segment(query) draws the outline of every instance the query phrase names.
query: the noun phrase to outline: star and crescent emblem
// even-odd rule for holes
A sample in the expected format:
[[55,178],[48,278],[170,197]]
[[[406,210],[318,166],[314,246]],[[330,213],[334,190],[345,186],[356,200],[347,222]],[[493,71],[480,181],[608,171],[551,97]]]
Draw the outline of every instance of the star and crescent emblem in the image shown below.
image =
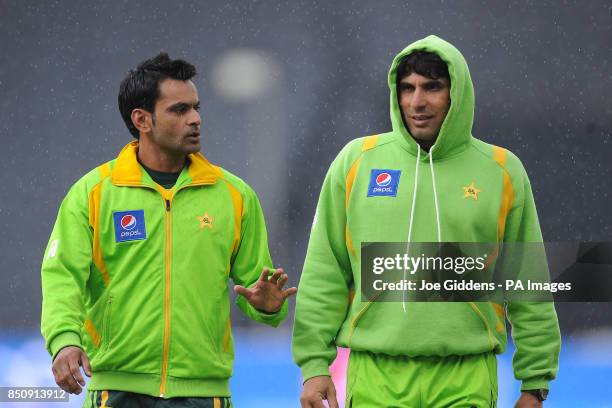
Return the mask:
[[199,229],[201,230],[206,228],[210,228],[212,231],[213,227],[214,217],[210,216],[206,211],[203,216],[196,216],[197,221],[199,221]]
[[478,195],[481,191],[480,189],[476,188],[473,181],[472,181],[469,186],[463,186],[464,198],[472,198],[477,201],[478,199]]

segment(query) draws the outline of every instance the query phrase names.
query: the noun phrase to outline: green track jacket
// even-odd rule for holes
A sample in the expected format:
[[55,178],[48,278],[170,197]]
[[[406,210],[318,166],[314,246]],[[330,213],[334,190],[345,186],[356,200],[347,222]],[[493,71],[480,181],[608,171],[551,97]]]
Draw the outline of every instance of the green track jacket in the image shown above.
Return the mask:
[[[548,382],[556,376],[560,346],[560,335],[554,304],[526,302],[502,304],[478,302],[452,303],[408,303],[404,312],[402,302],[365,302],[361,300],[360,253],[361,242],[406,242],[411,228],[411,242],[538,242],[542,239],[530,184],[524,168],[517,157],[505,149],[482,142],[471,135],[474,112],[474,91],[467,65],[459,50],[433,35],[410,45],[394,58],[389,74],[392,132],[354,140],[345,147],[331,165],[323,184],[298,292],[293,337],[293,353],[305,379],[319,375],[328,375],[328,368],[336,354],[336,345],[362,351],[407,356],[431,356],[464,355],[491,351],[502,353],[506,347],[506,317],[511,321],[516,349],[513,362],[516,377],[522,381],[522,389],[548,388]],[[396,69],[402,58],[415,50],[424,50],[436,53],[447,63],[451,80],[451,105],[435,144],[429,152],[422,151],[404,126],[396,92]],[[381,184],[397,183],[395,195],[373,194],[373,187],[382,171]]]
[[[83,177],[71,188],[62,204],[44,256],[42,267],[43,298],[41,328],[49,353],[54,357],[61,348],[70,345],[82,347],[90,357],[93,373],[88,389],[121,390],[169,398],[179,396],[230,396],[229,384],[233,363],[233,342],[230,324],[228,277],[247,288],[259,278],[263,267],[273,267],[268,250],[264,217],[255,193],[245,182],[219,167],[211,165],[200,153],[189,155],[190,164],[182,172],[173,188],[167,190],[156,184],[137,162],[138,141],[126,145],[117,158],[98,167]],[[264,314],[253,308],[243,297],[238,297],[238,305],[251,319],[275,326],[287,315],[287,304],[276,314]]]

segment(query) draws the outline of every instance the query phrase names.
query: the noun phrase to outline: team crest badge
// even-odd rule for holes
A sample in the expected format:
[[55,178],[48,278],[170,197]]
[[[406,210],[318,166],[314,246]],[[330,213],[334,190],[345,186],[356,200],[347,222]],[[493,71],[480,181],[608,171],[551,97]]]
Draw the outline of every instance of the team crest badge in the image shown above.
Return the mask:
[[478,195],[481,191],[480,189],[476,188],[473,181],[472,181],[469,186],[463,186],[464,198],[472,198],[477,201],[478,199]]
[[199,229],[201,230],[206,228],[210,228],[212,231],[213,227],[214,217],[210,216],[206,211],[203,216],[196,216],[197,221],[199,221]]

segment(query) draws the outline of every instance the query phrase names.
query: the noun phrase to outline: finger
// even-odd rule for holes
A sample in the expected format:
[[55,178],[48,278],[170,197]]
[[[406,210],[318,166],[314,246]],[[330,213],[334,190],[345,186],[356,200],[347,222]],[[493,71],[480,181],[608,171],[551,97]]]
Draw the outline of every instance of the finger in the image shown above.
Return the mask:
[[244,296],[247,300],[251,298],[252,296],[252,292],[248,289],[243,286],[239,285],[235,285],[234,287],[234,291],[236,294]]
[[261,274],[259,278],[259,281],[263,282],[267,282],[268,281],[269,269],[270,268],[264,267]]
[[314,407],[313,403],[310,400],[303,398],[300,399],[301,407],[302,408],[314,408]]
[[269,281],[272,283],[277,283],[278,279],[284,274],[284,270],[281,268],[277,268],[271,277]]
[[276,283],[276,284],[280,290],[287,282],[288,280],[288,275],[286,274],[282,274]]
[[57,380],[56,383],[60,388],[68,393],[72,393],[71,389],[63,379],[59,379],[61,380]]
[[313,401],[311,399],[311,406],[314,408],[326,408],[323,402],[323,399],[319,398],[317,398],[317,399]]
[[92,377],[92,371],[90,363],[86,353],[82,352],[80,360],[80,364],[81,364],[83,368],[85,373],[88,377]]
[[336,397],[336,393],[334,388],[330,388],[327,392],[327,399],[329,407],[330,408],[339,408],[339,405]]
[[283,299],[287,299],[287,298],[296,294],[298,290],[296,287],[292,287],[282,292]]
[[80,357],[77,361],[71,362],[69,363],[70,369],[71,374],[80,386],[85,386],[85,382],[81,372],[80,369]]
[[68,393],[77,394],[77,391],[78,385],[74,379],[69,369],[67,369],[64,373],[60,380],[58,384],[61,388],[68,392]]
[[69,375],[68,380],[69,384],[73,389],[74,394],[80,394],[81,390],[81,385],[84,386],[85,382],[83,378],[79,368],[78,361],[69,361]]
[[317,396],[313,396],[305,398],[304,397],[301,401],[302,408],[325,408],[325,407],[321,398],[320,399],[318,395]]
[[63,382],[63,376],[58,368],[54,365],[52,369],[54,379],[57,385],[63,390],[68,392],[69,390],[64,387]]
[[329,408],[339,408],[336,393],[335,387],[333,382],[329,376],[322,391],[321,397],[327,400],[327,404]]
[[69,370],[67,363],[64,358],[56,358],[53,368],[54,377],[57,384],[62,389],[67,392],[71,392],[71,388],[67,380],[70,375]]

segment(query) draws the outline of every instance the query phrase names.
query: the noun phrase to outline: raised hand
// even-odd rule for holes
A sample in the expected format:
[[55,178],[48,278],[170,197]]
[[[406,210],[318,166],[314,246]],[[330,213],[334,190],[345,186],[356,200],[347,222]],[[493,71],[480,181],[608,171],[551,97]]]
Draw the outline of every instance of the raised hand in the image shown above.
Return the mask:
[[297,292],[297,288],[293,287],[283,290],[283,287],[288,280],[288,276],[282,268],[278,268],[268,280],[268,277],[270,272],[269,268],[263,268],[262,274],[258,280],[250,289],[240,285],[234,285],[234,290],[236,294],[244,296],[249,303],[257,309],[266,313],[275,313],[279,311],[286,298],[293,295]]

